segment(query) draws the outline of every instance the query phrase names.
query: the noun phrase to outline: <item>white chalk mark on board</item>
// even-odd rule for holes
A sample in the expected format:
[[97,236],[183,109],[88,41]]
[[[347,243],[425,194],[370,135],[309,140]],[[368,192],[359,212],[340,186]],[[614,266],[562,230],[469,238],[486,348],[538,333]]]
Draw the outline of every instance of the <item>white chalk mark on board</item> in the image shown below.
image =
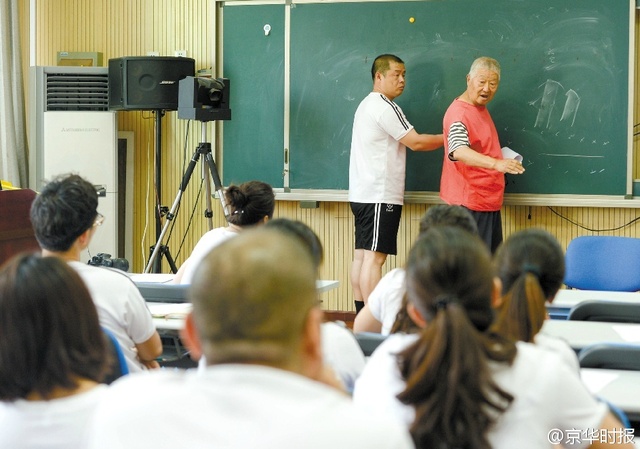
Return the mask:
[[540,153],[540,155],[554,157],[565,157],[586,158],[603,158],[606,156],[602,155],[589,155],[569,154],[558,154],[544,153]]
[[576,117],[580,103],[580,97],[573,89],[569,89],[569,90],[566,94],[566,99],[564,109],[560,121],[563,121],[567,119],[571,119],[571,126],[573,126],[575,122]]
[[[559,82],[549,79],[544,84],[544,91],[540,100],[538,111],[534,127],[539,128],[546,128],[548,129],[552,127],[552,120],[557,98],[560,92],[564,90],[563,86]],[[559,122],[570,121],[570,126],[574,126],[581,100],[580,96],[573,89],[569,89],[565,95],[565,103]],[[533,105],[537,102],[530,102],[529,104]]]
[[551,80],[547,80],[545,84],[544,90],[534,127],[543,127],[548,128],[552,112],[555,106],[556,97],[558,92],[562,87],[558,82]]

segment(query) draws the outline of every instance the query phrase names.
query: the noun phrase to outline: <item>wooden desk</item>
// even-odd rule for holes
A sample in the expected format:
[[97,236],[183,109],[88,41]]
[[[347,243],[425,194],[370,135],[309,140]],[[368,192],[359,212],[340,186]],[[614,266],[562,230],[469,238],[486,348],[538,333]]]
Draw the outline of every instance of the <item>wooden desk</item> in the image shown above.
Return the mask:
[[593,300],[640,303],[640,293],[634,292],[598,291],[565,289],[561,289],[556,296],[551,304],[547,304],[547,310],[552,318],[561,319],[565,319],[571,308],[582,301]]
[[573,349],[577,352],[583,348],[590,345],[603,342],[624,343],[640,343],[640,324],[596,322],[586,321],[546,320],[541,330],[541,334],[557,337],[566,340]]
[[582,368],[581,375],[583,381],[587,387],[593,394],[606,400],[622,409],[627,415],[630,421],[635,422],[640,422],[640,371],[612,370],[604,369]]

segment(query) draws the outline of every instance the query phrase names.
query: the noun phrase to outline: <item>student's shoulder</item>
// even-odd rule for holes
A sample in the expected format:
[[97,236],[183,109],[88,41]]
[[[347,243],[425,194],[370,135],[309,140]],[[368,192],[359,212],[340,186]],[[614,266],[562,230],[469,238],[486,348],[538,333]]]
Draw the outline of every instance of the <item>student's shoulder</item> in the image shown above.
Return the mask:
[[532,376],[541,382],[552,379],[564,378],[566,376],[573,378],[578,378],[575,374],[575,368],[566,359],[562,353],[549,347],[542,346],[537,344],[520,341],[516,343],[517,351],[516,357],[511,367],[511,369],[523,376]]
[[118,379],[109,386],[109,391],[104,401],[117,403],[128,398],[144,399],[144,403],[154,403],[162,398],[162,402],[166,401],[169,396],[182,394],[180,391],[183,385],[186,385],[186,377],[191,374],[184,370],[179,370],[157,369],[158,370],[142,371],[126,375]]
[[109,290],[120,289],[133,290],[138,291],[137,286],[130,277],[129,274],[115,268],[89,265],[78,262],[71,262],[70,264],[82,278],[90,288],[96,288],[103,286],[108,287]]

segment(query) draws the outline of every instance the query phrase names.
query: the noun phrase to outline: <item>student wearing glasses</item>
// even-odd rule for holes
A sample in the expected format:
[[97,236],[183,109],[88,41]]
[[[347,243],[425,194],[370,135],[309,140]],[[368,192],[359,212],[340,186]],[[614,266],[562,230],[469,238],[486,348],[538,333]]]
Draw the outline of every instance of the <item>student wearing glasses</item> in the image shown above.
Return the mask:
[[97,309],[101,325],[113,333],[121,346],[130,372],[159,367],[156,359],[162,352],[162,343],[153,323],[151,315],[144,299],[131,279],[120,270],[103,267],[92,266],[81,262],[81,254],[88,246],[97,228],[104,221],[104,217],[97,212],[98,196],[94,187],[90,182],[75,174],[59,176],[47,183],[34,200],[31,209],[31,220],[36,238],[42,249],[42,256],[55,256],[67,261],[72,268],[76,270],[87,285]]

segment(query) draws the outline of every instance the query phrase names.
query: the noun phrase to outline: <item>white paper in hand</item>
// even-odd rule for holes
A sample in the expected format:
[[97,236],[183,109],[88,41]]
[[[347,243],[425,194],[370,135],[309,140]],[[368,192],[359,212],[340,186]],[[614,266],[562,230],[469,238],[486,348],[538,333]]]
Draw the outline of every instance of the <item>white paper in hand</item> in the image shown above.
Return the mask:
[[508,147],[503,147],[502,150],[502,154],[504,159],[513,159],[519,162],[523,162],[523,156],[518,153],[514,151]]

